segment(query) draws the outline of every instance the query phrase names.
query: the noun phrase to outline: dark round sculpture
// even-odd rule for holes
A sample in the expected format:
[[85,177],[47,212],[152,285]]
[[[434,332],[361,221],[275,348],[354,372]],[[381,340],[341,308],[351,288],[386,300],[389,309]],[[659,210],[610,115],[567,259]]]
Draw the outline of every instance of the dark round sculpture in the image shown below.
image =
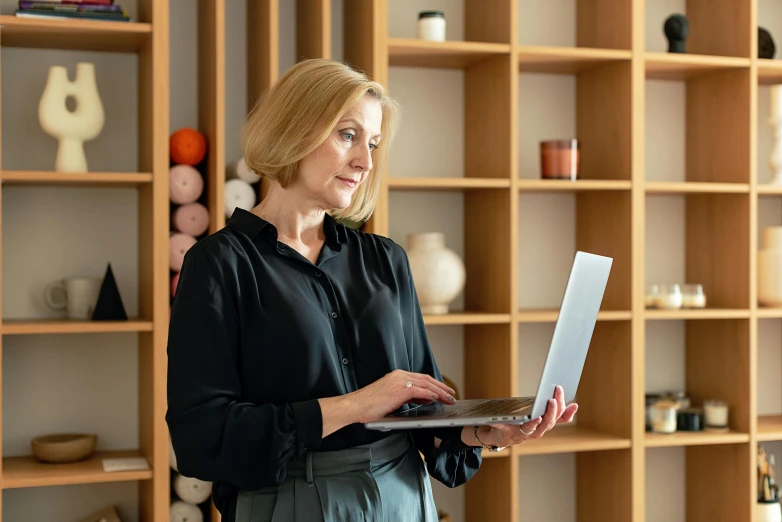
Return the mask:
[[758,31],[758,58],[770,59],[774,57],[776,49],[774,41],[770,33],[765,29],[759,26]]
[[685,53],[685,42],[689,35],[689,24],[687,19],[684,15],[678,14],[674,14],[667,18],[664,25],[664,33],[669,43],[668,53]]

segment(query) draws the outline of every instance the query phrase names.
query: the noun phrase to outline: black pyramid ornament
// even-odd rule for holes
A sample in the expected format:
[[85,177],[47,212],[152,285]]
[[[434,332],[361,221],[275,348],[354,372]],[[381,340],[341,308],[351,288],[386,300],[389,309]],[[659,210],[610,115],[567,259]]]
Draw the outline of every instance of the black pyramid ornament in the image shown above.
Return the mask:
[[110,262],[109,262],[92,317],[92,320],[126,320],[128,319],[113,273]]

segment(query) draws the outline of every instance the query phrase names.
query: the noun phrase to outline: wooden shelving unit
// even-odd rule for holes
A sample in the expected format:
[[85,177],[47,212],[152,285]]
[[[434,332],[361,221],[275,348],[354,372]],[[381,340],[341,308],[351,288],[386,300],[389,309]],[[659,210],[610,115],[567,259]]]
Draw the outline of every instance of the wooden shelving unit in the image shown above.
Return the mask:
[[[519,474],[529,457],[567,453],[575,454],[576,521],[643,522],[647,516],[647,451],[680,446],[686,454],[686,520],[753,521],[756,445],[763,441],[782,440],[782,416],[757,414],[757,320],[782,317],[782,310],[756,306],[757,199],[780,197],[782,188],[758,184],[757,137],[757,86],[782,82],[782,66],[775,60],[756,60],[758,0],[729,0],[718,4],[687,0],[687,17],[702,30],[691,35],[686,56],[646,51],[644,18],[649,0],[601,0],[578,4],[576,44],[568,47],[520,44],[519,14],[526,8],[521,0],[464,0],[464,41],[433,43],[389,34],[390,0],[343,0],[343,59],[387,85],[399,66],[425,71],[458,71],[462,76],[460,105],[471,134],[452,149],[463,156],[464,171],[448,177],[415,177],[401,169],[385,175],[384,191],[365,230],[387,236],[397,218],[391,199],[399,193],[456,194],[464,204],[463,237],[467,275],[463,311],[425,318],[426,325],[463,327],[465,397],[494,397],[518,394],[522,331],[537,324],[550,327],[559,315],[556,308],[525,306],[524,283],[534,276],[519,269],[531,245],[521,240],[519,218],[528,201],[552,195],[572,201],[575,248],[614,257],[614,266],[578,392],[579,412],[575,426],[558,427],[542,439],[485,458],[481,471],[464,487],[464,520],[515,522],[529,519],[519,499]],[[126,454],[147,457],[151,471],[107,475],[100,471],[99,455],[77,466],[44,467],[25,457],[3,458],[1,489],[139,480],[142,520],[168,521],[170,496],[167,430],[165,424],[165,351],[168,320],[168,98],[168,1],[139,0],[139,24],[23,20],[0,15],[1,45],[137,53],[139,57],[139,172],[62,175],[50,172],[0,170],[0,206],[3,187],[13,184],[118,187],[135,187],[139,192],[140,318],[125,323],[87,324],[63,321],[0,321],[1,336],[136,331],[139,337],[140,445]],[[718,395],[731,405],[730,433],[678,433],[669,437],[644,432],[648,327],[664,321],[683,321],[687,390],[695,402]],[[576,134],[582,142],[581,178],[575,182],[542,180],[523,169],[519,109],[536,101],[519,97],[519,86],[533,73],[564,75],[574,79]],[[209,140],[207,179],[211,233],[225,226],[222,191],[226,175],[226,0],[199,0],[199,127]],[[648,201],[680,197],[685,209],[685,275],[704,284],[709,301],[706,310],[648,311],[644,306]],[[645,168],[646,88],[648,80],[679,82],[686,86],[686,180],[659,181]],[[280,72],[280,0],[255,0],[247,3],[247,107],[278,79]],[[297,0],[296,57],[332,57],[332,4],[326,0]]]
[[[138,66],[138,165],[141,172],[105,172],[67,173],[34,171],[0,170],[0,209],[3,202],[3,189],[8,186],[129,188],[137,190],[138,204],[138,224],[138,288],[139,318],[118,322],[101,322],[29,319],[0,321],[0,347],[5,336],[26,336],[131,332],[138,335],[138,447],[115,451],[97,451],[87,460],[71,464],[54,465],[41,463],[31,456],[3,456],[0,483],[3,490],[125,481],[138,482],[138,512],[143,520],[165,521],[169,519],[168,433],[164,418],[166,389],[166,346],[168,319],[168,257],[169,209],[168,202],[169,24],[167,0],[139,0],[137,6],[138,22],[129,23],[71,20],[35,20],[0,15],[0,41],[2,48],[17,47],[136,54]],[[101,459],[106,457],[144,457],[150,468],[144,471],[103,472]],[[11,73],[2,79],[3,87],[16,80]],[[0,222],[0,238],[10,225]],[[0,267],[4,249],[0,249]]]

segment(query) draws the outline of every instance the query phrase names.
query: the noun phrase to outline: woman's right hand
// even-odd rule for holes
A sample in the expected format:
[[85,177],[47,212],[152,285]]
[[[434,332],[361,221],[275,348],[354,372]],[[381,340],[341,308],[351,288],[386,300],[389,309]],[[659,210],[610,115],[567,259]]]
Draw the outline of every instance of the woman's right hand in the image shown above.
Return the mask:
[[347,395],[354,410],[354,422],[365,423],[375,421],[396,410],[405,403],[428,404],[436,400],[446,404],[455,404],[454,390],[429,375],[398,370],[394,370],[375,382]]

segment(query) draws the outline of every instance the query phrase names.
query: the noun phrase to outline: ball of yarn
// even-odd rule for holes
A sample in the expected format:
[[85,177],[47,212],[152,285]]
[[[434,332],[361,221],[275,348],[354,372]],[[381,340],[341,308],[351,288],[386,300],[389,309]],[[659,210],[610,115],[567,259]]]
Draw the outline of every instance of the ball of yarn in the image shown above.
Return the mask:
[[201,510],[198,506],[189,504],[180,500],[172,502],[170,509],[170,522],[203,522],[203,514]]
[[238,178],[234,178],[226,182],[224,191],[225,207],[226,216],[230,218],[237,207],[241,208],[245,210],[249,210],[255,205],[256,197],[255,192],[248,182]]
[[206,153],[207,145],[207,141],[204,135],[196,129],[190,128],[181,128],[174,132],[170,137],[170,155],[172,160],[176,163],[188,165],[196,165],[201,162]]
[[206,207],[199,203],[196,202],[183,205],[176,209],[172,217],[172,221],[174,228],[180,232],[194,236],[199,236],[203,234],[208,230],[209,222],[209,213]]
[[207,482],[196,478],[186,477],[178,473],[174,479],[174,491],[180,499],[189,504],[196,505],[201,503],[207,500],[211,493],[211,482]]
[[236,162],[235,167],[235,172],[237,177],[242,180],[246,182],[251,184],[260,181],[260,175],[259,175],[248,167],[244,158],[242,157]]
[[171,270],[177,272],[181,271],[182,266],[186,252],[196,243],[196,239],[192,236],[182,233],[173,233],[169,239],[169,260]]
[[179,280],[180,274],[181,273],[177,272],[173,276],[171,280],[171,295],[173,298],[176,294],[176,292]]
[[172,442],[169,439],[169,462],[170,466],[173,470],[178,472],[177,461]]
[[170,168],[170,180],[169,188],[171,201],[177,204],[185,204],[194,202],[203,194],[204,182],[202,175],[193,167],[188,165],[180,164]]

